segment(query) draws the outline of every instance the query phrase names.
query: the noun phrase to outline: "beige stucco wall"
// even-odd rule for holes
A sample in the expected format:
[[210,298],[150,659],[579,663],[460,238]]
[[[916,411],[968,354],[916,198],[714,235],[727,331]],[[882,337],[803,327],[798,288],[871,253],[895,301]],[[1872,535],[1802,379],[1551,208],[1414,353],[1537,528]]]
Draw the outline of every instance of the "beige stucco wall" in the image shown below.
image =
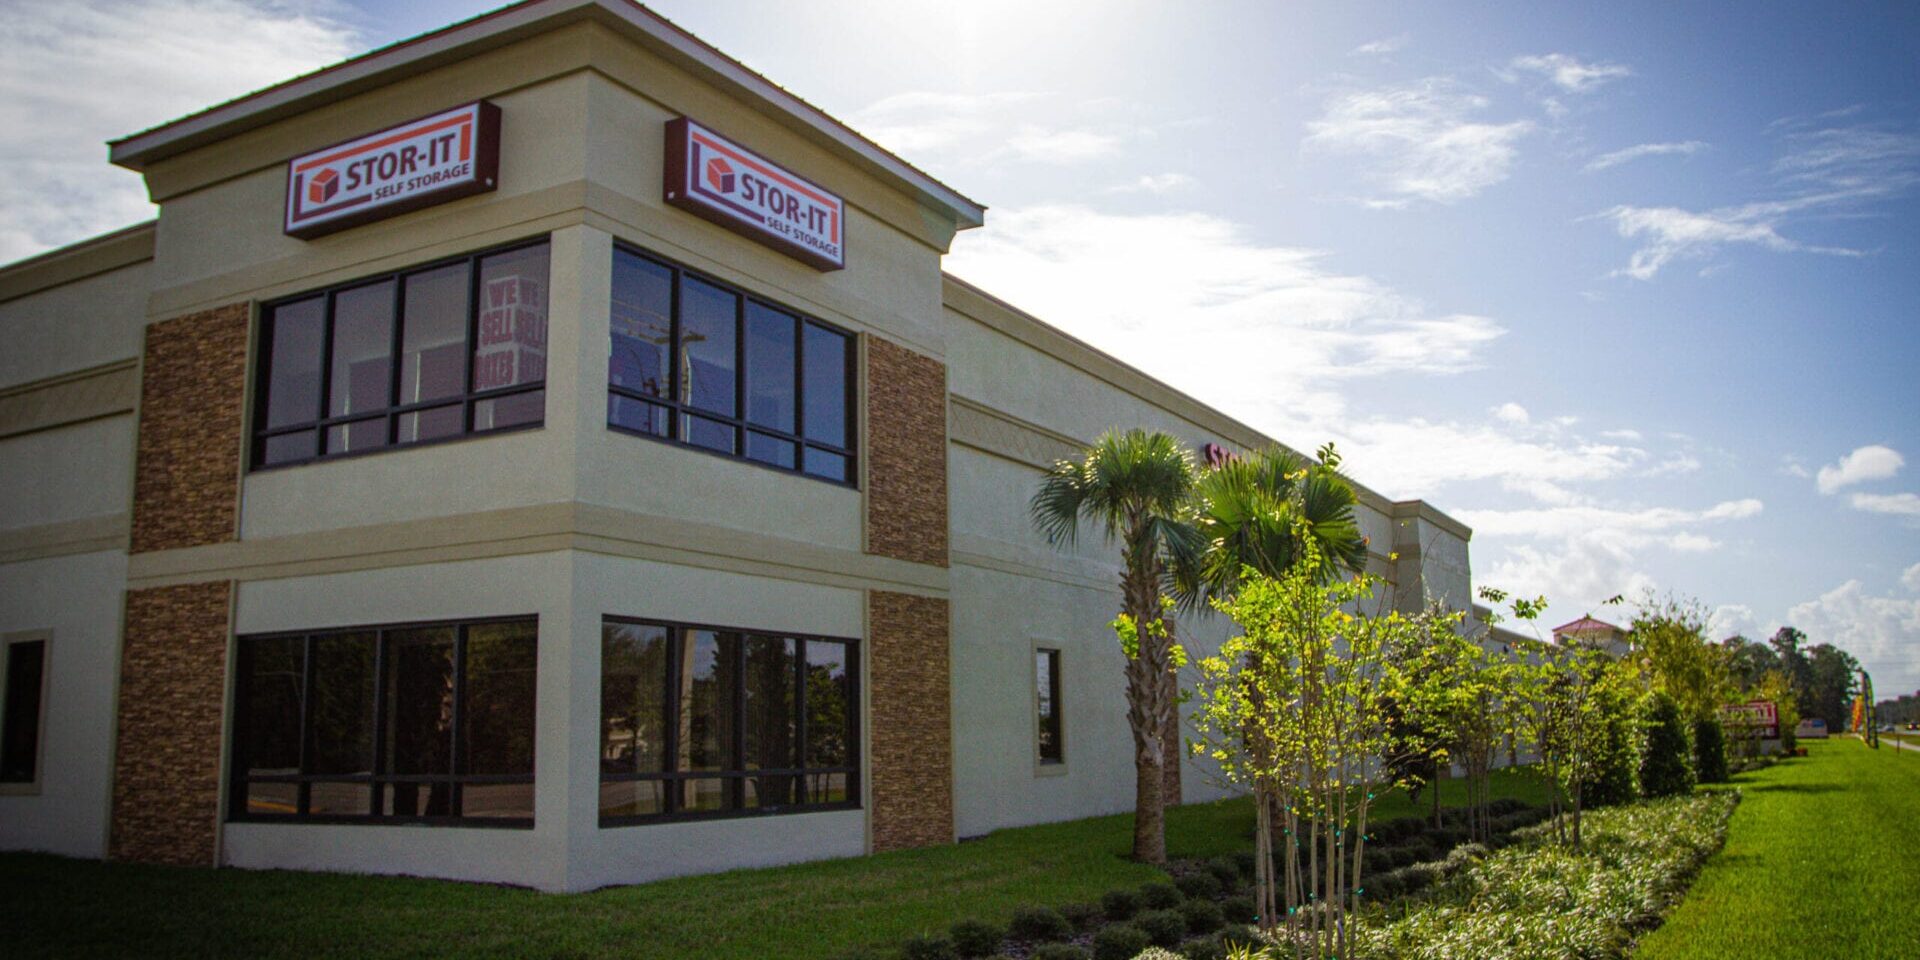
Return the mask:
[[105,551],[0,565],[0,634],[46,631],[48,643],[38,792],[26,795],[9,795],[15,787],[0,788],[0,849],[28,849],[96,859],[105,855],[114,723],[114,694],[119,650],[122,592],[127,557],[120,551]]

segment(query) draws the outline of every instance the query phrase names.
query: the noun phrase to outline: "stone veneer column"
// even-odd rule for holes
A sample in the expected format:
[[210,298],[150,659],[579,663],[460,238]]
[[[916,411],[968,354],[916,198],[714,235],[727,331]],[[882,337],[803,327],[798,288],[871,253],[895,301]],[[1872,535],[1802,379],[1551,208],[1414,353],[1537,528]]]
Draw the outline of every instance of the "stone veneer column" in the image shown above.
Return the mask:
[[121,669],[109,852],[114,859],[193,865],[214,865],[219,812],[221,737],[224,710],[225,668],[232,588],[230,580],[128,591]]
[[[872,841],[875,852],[954,841],[950,684],[950,619],[947,599],[882,591],[868,594],[870,717],[868,724]],[[938,361],[877,337],[865,337],[866,373],[866,553],[945,568],[949,562],[946,368]]]
[[[212,865],[215,861],[219,811],[222,720],[225,714],[226,666],[233,582],[224,580],[127,591],[123,630],[109,849],[111,858],[166,863]],[[250,304],[240,303],[154,323],[145,330],[130,553],[197,547],[231,541],[237,538]]]
[[869,655],[871,684],[870,711],[872,840],[875,852],[953,842],[954,838],[949,659],[949,605],[946,599],[872,590],[868,596]]

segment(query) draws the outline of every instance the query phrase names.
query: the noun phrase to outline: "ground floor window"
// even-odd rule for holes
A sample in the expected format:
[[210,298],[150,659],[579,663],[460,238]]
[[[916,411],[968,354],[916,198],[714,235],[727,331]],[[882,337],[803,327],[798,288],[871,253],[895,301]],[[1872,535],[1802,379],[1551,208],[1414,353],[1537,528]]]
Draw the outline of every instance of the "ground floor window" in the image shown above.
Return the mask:
[[482,825],[528,827],[533,823],[537,620],[528,618],[351,628],[321,632],[243,637],[239,640],[230,811],[233,819]]
[[859,806],[856,643],[850,640],[614,618],[603,621],[600,822],[607,826],[682,818],[753,815]]
[[1064,762],[1064,748],[1062,724],[1060,662],[1059,649],[1035,648],[1036,734],[1037,761],[1043,764],[1056,764]]
[[44,636],[6,640],[0,652],[0,726],[0,784],[34,784],[38,782],[47,642]]

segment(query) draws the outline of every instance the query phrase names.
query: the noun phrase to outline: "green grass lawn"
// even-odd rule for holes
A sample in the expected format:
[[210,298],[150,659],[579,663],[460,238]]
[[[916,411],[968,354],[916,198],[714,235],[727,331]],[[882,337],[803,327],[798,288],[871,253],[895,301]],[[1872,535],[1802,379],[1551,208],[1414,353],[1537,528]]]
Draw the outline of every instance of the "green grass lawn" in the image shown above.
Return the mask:
[[[1004,921],[1017,906],[1093,899],[1108,890],[1163,877],[1161,871],[1128,861],[1130,814],[1008,830],[958,845],[851,859],[679,879],[573,895],[548,895],[517,889],[416,879],[110,864],[25,854],[0,854],[0,896],[6,957],[117,957],[644,957],[648,960],[830,958],[860,945],[892,946],[916,932],[942,929],[965,916]],[[1252,807],[1236,800],[1178,808],[1169,812],[1169,850],[1174,857],[1210,856],[1251,848]],[[1541,789],[1530,775],[1498,775],[1494,793],[1542,803]],[[1376,816],[1391,818],[1416,812],[1403,793],[1384,796]],[[1460,782],[1443,783],[1443,801],[1459,802]]]
[[1726,848],[1710,860],[1684,901],[1635,954],[1637,960],[1665,960],[1883,958],[1898,960],[1920,957],[1920,908],[1914,900],[1920,861],[1920,763],[1891,749],[1870,750],[1855,739],[1808,742],[1809,755],[1735,777],[1744,798],[1732,817]]

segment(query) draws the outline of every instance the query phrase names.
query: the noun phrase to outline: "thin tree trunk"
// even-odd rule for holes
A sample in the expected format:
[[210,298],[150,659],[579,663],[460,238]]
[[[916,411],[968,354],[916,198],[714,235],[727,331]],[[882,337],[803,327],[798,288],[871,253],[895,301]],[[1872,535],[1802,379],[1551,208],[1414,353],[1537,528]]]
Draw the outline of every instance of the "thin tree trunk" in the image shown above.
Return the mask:
[[1156,759],[1143,754],[1136,759],[1136,809],[1132,859],[1144,863],[1161,864],[1166,862],[1164,827],[1163,789],[1160,766]]

